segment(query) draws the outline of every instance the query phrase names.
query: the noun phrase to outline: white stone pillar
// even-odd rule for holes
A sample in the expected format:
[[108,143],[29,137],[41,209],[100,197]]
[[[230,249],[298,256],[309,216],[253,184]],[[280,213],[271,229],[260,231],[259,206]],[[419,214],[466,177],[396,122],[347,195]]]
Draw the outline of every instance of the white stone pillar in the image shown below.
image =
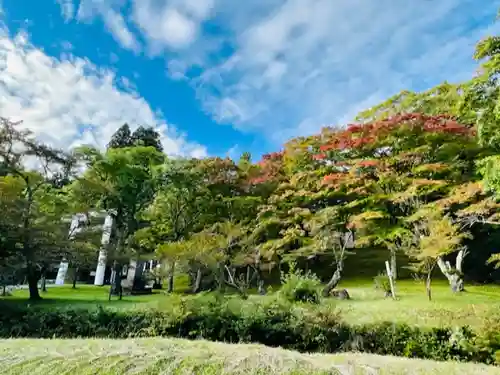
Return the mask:
[[[75,239],[76,234],[80,232],[84,223],[88,220],[87,214],[83,213],[80,213],[73,215],[71,220],[68,234],[68,238],[71,240]],[[66,277],[69,266],[69,264],[66,259],[63,259],[60,264],[56,278],[55,285],[63,285]]]
[[104,285],[104,281],[107,259],[107,253],[114,222],[114,218],[109,212],[105,219],[103,226],[103,231],[101,241],[101,248],[99,254],[94,283],[94,285],[100,286]]
[[129,265],[127,275],[127,283],[130,288],[132,288],[133,285],[135,280],[136,269],[137,265],[137,261],[131,259]]
[[56,278],[55,285],[64,285],[64,283],[67,273],[69,265],[69,264],[66,260],[62,260],[64,261],[61,261]]

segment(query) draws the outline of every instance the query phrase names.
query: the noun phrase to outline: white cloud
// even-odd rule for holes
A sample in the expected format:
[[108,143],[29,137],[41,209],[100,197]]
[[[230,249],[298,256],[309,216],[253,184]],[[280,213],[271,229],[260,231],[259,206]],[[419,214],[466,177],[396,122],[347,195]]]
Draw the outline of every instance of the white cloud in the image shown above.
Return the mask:
[[471,56],[475,42],[486,33],[500,30],[499,25],[491,26],[500,1],[457,0],[400,2],[392,0],[371,1],[363,0],[279,0],[269,9],[251,16],[244,5],[232,9],[239,23],[226,22],[234,53],[222,63],[213,65],[207,60],[203,74],[193,82],[206,108],[216,119],[229,122],[241,129],[263,132],[278,142],[290,136],[315,132],[323,125],[351,120],[358,111],[404,89],[424,89],[444,80],[458,80],[470,76],[475,66]]
[[13,120],[22,119],[24,126],[32,130],[39,139],[52,145],[64,149],[81,144],[91,144],[103,148],[115,130],[126,122],[133,128],[139,125],[156,125],[161,132],[163,144],[167,153],[173,155],[189,155],[198,157],[206,154],[206,149],[202,146],[188,141],[185,135],[178,133],[175,128],[166,123],[161,113],[155,112],[143,98],[130,85],[126,91],[119,89],[117,84],[126,85],[127,80],[115,76],[113,72],[97,67],[88,60],[69,56],[64,61],[48,56],[41,50],[30,44],[26,34],[19,34],[12,39],[4,29],[0,34],[0,101],[1,115]]
[[[77,20],[88,22],[97,17],[102,18],[108,30],[123,47],[137,52],[140,46],[137,37],[132,31],[126,21],[130,19],[143,37],[149,44],[151,55],[159,54],[165,49],[182,49],[191,46],[199,36],[202,23],[210,16],[216,0],[81,0],[78,8],[77,15]],[[71,0],[58,0],[64,17],[69,20],[73,17],[75,5]]]
[[[130,30],[124,17],[120,12],[122,1],[108,0],[81,0],[76,13],[76,20],[83,22],[91,22],[97,16],[101,17],[106,28],[116,41],[124,48],[135,52],[139,52],[141,47],[140,43],[132,31]],[[65,8],[61,2],[61,9],[64,18],[66,16]],[[58,0],[61,1],[71,2],[73,0]],[[75,14],[73,10],[72,15]]]
[[162,49],[165,45],[174,48],[181,48],[186,46],[193,42],[198,31],[197,29],[198,25],[191,19],[174,8],[168,6],[159,8],[148,0],[142,0],[145,2],[136,2],[134,14],[134,19],[136,23],[140,28],[144,34],[153,45],[153,49]]
[[119,44],[124,48],[137,52],[140,50],[140,45],[133,33],[129,30],[122,15],[110,9],[104,12],[103,16],[105,24],[109,31],[114,37]]

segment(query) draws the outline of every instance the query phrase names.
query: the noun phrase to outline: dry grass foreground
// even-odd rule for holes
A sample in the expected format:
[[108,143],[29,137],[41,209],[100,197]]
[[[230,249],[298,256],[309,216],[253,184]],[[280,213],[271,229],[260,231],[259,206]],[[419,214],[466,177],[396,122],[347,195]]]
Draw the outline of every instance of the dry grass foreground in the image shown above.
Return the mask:
[[0,341],[0,374],[60,375],[121,374],[191,374],[210,375],[237,374],[272,375],[285,374],[302,375],[337,374],[341,375],[410,374],[465,374],[469,375],[482,374],[500,374],[500,368],[468,363],[442,362],[358,354],[320,355],[310,355],[257,345],[232,345],[202,341],[192,341],[176,339],[155,339],[118,340],[52,340],[32,339],[6,340]]

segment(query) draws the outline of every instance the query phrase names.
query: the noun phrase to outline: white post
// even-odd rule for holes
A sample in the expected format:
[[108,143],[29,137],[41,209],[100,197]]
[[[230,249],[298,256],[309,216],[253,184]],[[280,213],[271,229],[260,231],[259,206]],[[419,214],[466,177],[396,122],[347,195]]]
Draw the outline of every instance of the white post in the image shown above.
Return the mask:
[[108,213],[105,219],[103,226],[103,231],[101,241],[101,248],[99,254],[94,283],[94,285],[100,286],[104,285],[104,279],[106,267],[107,259],[107,252],[112,230],[113,229],[114,219],[112,215]]
[[69,265],[69,263],[65,260],[63,259],[60,264],[56,278],[55,285],[64,285],[64,283],[67,273]]
[[127,284],[131,289],[134,283],[135,277],[136,272],[137,262],[138,261],[130,259],[127,275]]
[[389,279],[391,291],[392,297],[394,299],[396,299],[395,289],[393,277],[389,261],[387,261],[385,262],[387,274]]
[[[85,223],[88,219],[86,213],[81,213],[73,215],[70,225],[68,236],[69,239],[72,240],[75,238],[76,234],[82,230],[82,223]],[[55,285],[63,285],[66,277],[69,266],[69,264],[66,259],[62,259],[59,266],[58,271],[56,278]]]

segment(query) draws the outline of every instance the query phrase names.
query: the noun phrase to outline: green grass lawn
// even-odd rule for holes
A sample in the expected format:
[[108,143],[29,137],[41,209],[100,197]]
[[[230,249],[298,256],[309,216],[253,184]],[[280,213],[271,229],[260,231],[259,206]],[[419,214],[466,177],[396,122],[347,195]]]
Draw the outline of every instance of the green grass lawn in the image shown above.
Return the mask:
[[328,375],[385,374],[389,375],[404,374],[441,374],[445,375],[462,374],[473,375],[478,374],[500,374],[500,368],[468,363],[442,362],[360,354],[310,355],[257,345],[232,345],[202,341],[190,341],[178,339],[156,339],[119,340],[38,340],[28,339],[0,341],[0,374],[12,375],[35,374],[51,375],[130,374],[190,374],[209,375],[238,374],[273,375],[283,374],[304,375]]
[[[451,293],[447,284],[442,281],[433,282],[433,301],[428,301],[425,294],[425,288],[423,284],[412,280],[398,281],[397,286],[397,292],[398,300],[385,299],[382,292],[374,290],[372,281],[346,280],[339,286],[348,289],[352,299],[344,301],[327,300],[322,303],[331,305],[332,311],[340,311],[341,316],[350,323],[367,323],[383,321],[404,322],[413,325],[430,327],[464,325],[477,326],[481,324],[483,318],[488,316],[491,311],[500,311],[500,286],[467,286],[467,292],[455,295]],[[47,293],[42,293],[44,300],[37,303],[51,308],[62,307],[94,307],[98,305],[121,309],[162,308],[167,305],[175,303],[180,299],[179,295],[169,296],[158,290],[154,295],[132,296],[124,296],[122,302],[115,297],[108,303],[108,295],[109,287],[96,287],[88,285],[80,285],[75,291],[69,286],[49,288]],[[2,299],[7,303],[18,304],[28,304],[28,291],[19,289],[13,296]],[[250,298],[267,298],[255,295]]]
[[34,303],[28,300],[29,294],[28,290],[15,290],[12,296],[4,298],[0,297],[0,301],[11,304],[30,305],[35,304],[52,308],[59,307],[76,307],[81,308],[94,307],[98,305],[106,306],[116,308],[135,309],[145,307],[154,303],[158,300],[166,296],[159,291],[152,295],[124,296],[121,302],[117,297],[113,296],[111,301],[108,301],[109,290],[109,286],[99,287],[91,285],[78,285],[77,289],[73,289],[69,286],[57,286],[49,287],[47,292],[39,292],[43,299]]

